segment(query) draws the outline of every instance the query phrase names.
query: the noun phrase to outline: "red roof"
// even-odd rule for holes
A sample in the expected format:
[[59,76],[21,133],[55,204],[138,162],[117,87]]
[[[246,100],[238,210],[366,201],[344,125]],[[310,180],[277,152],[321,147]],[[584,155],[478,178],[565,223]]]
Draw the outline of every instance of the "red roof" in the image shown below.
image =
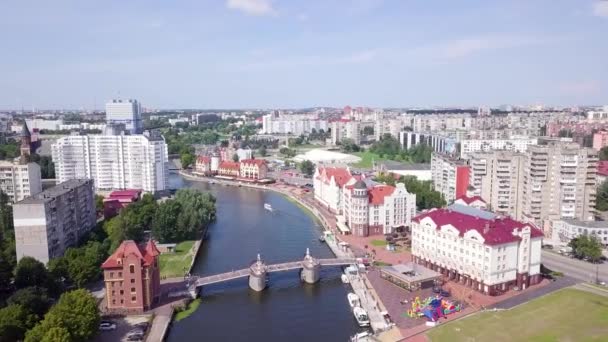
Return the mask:
[[321,175],[321,177],[325,174],[325,179],[321,178],[326,184],[330,183],[330,181],[333,176],[337,185],[341,188],[350,180],[352,176],[350,172],[347,168],[329,167],[320,168],[319,172]]
[[598,166],[597,173],[600,175],[604,176],[608,176],[608,161],[599,161]]
[[255,164],[258,166],[265,165],[266,163],[267,162],[263,159],[245,159],[240,161],[242,162],[240,163],[247,164]]
[[450,210],[442,207],[442,209],[437,209],[424,213],[413,218],[414,221],[418,222],[427,217],[431,218],[439,230],[444,225],[451,225],[457,229],[462,237],[468,231],[472,229],[476,230],[484,239],[486,245],[498,245],[521,240],[520,237],[513,235],[513,230],[520,230],[524,227],[528,226],[531,230],[531,237],[543,237],[543,233],[538,228],[531,224],[514,220],[509,217],[498,217],[491,219],[487,219]]
[[200,163],[210,163],[211,160],[209,156],[198,156],[197,158],[197,162]]
[[459,197],[455,200],[461,200],[465,202],[466,204],[470,204],[476,201],[480,201],[484,203],[485,204],[486,202],[479,196],[474,196],[470,197],[466,195],[464,195]]
[[227,169],[240,170],[240,164],[237,162],[226,161],[222,161],[219,165],[219,169]]
[[369,201],[370,205],[380,205],[384,203],[384,199],[385,197],[390,195],[394,192],[395,188],[395,187],[387,185],[378,185],[380,186],[375,186],[370,189],[368,193],[369,197]]
[[159,255],[160,253],[152,241],[148,241],[145,247],[139,246],[132,240],[127,240],[122,242],[120,246],[115,251],[101,266],[103,269],[118,268],[122,268],[122,264],[117,263],[119,259],[121,260],[132,254],[136,256],[143,264],[147,266],[152,264],[155,257]]
[[141,194],[142,190],[136,189],[128,189],[124,190],[119,190],[111,192],[108,196],[106,200],[112,200],[117,199],[115,200],[128,199],[134,200],[138,198],[139,198],[140,194]]

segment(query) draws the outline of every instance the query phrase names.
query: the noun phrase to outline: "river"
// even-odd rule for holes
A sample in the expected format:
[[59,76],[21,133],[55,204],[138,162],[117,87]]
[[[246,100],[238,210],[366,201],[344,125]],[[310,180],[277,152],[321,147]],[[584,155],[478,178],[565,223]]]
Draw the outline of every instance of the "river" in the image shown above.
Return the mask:
[[[345,341],[359,329],[352,315],[346,298],[349,288],[340,281],[341,268],[323,268],[320,282],[314,285],[302,284],[297,270],[270,274],[267,289],[259,293],[249,290],[247,278],[204,287],[202,291],[202,302],[197,311],[187,318],[173,324],[166,341],[173,342],[198,341]],[[308,247],[314,257],[334,257],[329,248],[318,240],[320,228],[304,211],[281,195],[272,192],[191,182],[172,173],[171,184],[173,188],[189,187],[212,192],[217,198],[217,220],[209,229],[208,238],[201,248],[193,273],[197,275],[209,275],[247,267],[259,253],[268,264],[302,259]],[[271,213],[263,209],[264,203],[270,203],[276,212]]]

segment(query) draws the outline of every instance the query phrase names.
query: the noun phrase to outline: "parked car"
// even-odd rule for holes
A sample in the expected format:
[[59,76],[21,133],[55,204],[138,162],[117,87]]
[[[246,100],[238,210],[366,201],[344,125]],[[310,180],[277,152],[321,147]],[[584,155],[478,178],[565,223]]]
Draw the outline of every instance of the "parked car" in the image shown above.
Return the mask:
[[143,329],[143,331],[146,331],[148,328],[150,324],[149,322],[143,322],[136,324],[134,327],[136,328]]
[[443,297],[450,297],[451,295],[451,293],[450,292],[445,290],[442,290],[438,293]]
[[127,337],[127,341],[142,341],[144,340],[144,336],[143,334],[140,334],[136,335],[130,335]]
[[139,335],[143,335],[145,334],[145,330],[141,328],[137,327],[128,332],[127,336]]
[[101,322],[99,326],[99,330],[104,331],[108,331],[115,330],[116,328],[116,324],[109,322]]

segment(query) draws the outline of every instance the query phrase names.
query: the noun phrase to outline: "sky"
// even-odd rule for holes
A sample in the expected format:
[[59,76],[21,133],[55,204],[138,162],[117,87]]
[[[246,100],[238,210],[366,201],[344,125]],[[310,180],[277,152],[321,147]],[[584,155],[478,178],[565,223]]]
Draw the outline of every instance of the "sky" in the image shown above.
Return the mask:
[[298,108],[320,106],[345,106],[396,107],[529,105],[536,104],[563,106],[608,104],[608,1],[602,0],[291,0],[38,0],[0,1],[0,109],[62,109],[102,109],[105,102],[113,98],[135,98],[148,108]]

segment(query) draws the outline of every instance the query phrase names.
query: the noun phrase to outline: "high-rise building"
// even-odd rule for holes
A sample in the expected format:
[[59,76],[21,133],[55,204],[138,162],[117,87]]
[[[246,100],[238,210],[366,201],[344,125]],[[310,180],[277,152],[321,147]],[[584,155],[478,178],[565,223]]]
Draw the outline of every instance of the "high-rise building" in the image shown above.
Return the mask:
[[598,160],[598,152],[590,148],[581,148],[577,143],[561,142],[551,142],[547,145],[529,146],[526,161],[524,168],[523,212],[524,218],[540,225],[545,223],[549,220],[564,219],[577,219],[583,221],[594,221],[594,211],[596,192],[596,176]]
[[133,99],[125,100],[120,100],[114,99],[110,102],[106,103],[106,121],[108,125],[124,124],[126,130],[133,134],[139,134],[143,132],[143,123],[141,115],[141,106],[139,102]]
[[94,180],[96,189],[103,190],[130,189],[141,189],[148,192],[162,191],[168,189],[168,157],[167,146],[163,137],[156,132],[149,132],[139,135],[116,135],[112,134],[100,135],[73,135],[60,138],[52,146],[52,157],[55,164],[56,177],[60,183],[71,179],[90,178]]
[[431,161],[431,171],[434,190],[440,192],[448,203],[452,203],[456,199],[466,194],[469,186],[470,169],[464,160],[458,159],[442,153],[433,153]]
[[523,198],[523,183],[525,162],[526,158],[525,154],[512,151],[494,151],[492,152],[482,152],[471,155],[470,165],[471,167],[471,179],[472,193],[481,197],[487,204],[491,210],[498,214],[506,216],[511,216],[518,220],[522,220]]
[[342,120],[335,121],[331,123],[332,136],[331,140],[333,145],[337,145],[345,139],[350,139],[356,144],[360,144],[361,140],[360,133],[360,122],[356,121],[345,120],[341,119]]
[[461,158],[467,158],[472,153],[483,151],[484,152],[496,150],[507,150],[511,151],[524,152],[529,145],[533,145],[538,143],[537,138],[521,137],[512,137],[509,139],[466,139],[460,141],[461,147]]
[[18,202],[13,205],[13,216],[15,231],[16,255],[18,260],[25,256],[29,256],[45,263],[54,258],[62,256],[67,248],[75,246],[82,237],[96,226],[96,211],[93,181],[89,179],[72,179]]
[[26,163],[6,161],[0,161],[0,190],[6,194],[12,202],[17,202],[22,200],[27,197],[35,195],[42,191],[41,182],[41,173],[39,165],[35,163]]

